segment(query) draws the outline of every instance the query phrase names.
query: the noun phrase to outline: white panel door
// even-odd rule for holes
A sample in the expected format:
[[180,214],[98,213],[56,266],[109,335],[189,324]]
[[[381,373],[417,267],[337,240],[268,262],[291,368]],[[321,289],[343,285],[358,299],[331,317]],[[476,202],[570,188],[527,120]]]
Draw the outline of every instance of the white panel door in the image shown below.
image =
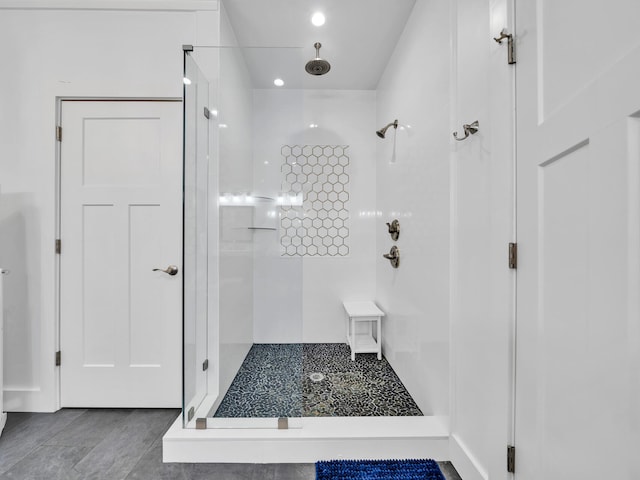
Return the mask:
[[[60,277],[61,406],[68,407],[175,407],[180,405],[181,346],[182,218],[181,102],[107,101],[62,101],[61,184],[61,238]],[[153,268],[165,269],[169,264],[179,266],[179,274],[172,276]]]
[[640,3],[636,0],[587,1],[581,0],[517,1],[518,66],[517,71],[518,150],[518,239],[519,243],[516,423],[516,478],[520,480],[593,479],[640,479],[640,360],[639,258],[640,240],[639,169],[640,155]]

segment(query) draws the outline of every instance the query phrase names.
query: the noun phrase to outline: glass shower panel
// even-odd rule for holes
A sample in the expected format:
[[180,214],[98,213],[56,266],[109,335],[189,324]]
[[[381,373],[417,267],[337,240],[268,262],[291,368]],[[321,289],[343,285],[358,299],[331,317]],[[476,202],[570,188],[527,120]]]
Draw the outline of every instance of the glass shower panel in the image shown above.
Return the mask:
[[[304,229],[306,224],[304,206],[304,174],[291,152],[301,150],[305,132],[303,101],[304,61],[301,48],[277,48],[195,47],[192,55],[186,55],[186,75],[192,83],[185,87],[185,177],[190,183],[185,185],[185,351],[193,350],[196,354],[185,358],[185,419],[190,415],[188,409],[195,406],[195,417],[210,428],[249,427],[279,428],[287,417],[288,428],[298,427],[303,410],[302,377],[302,286]],[[197,213],[206,200],[198,195],[200,174],[215,180],[209,185],[208,216],[209,314],[204,328],[199,314],[200,284],[207,277],[197,275],[200,264],[207,265],[199,248],[199,225],[208,215]],[[211,132],[207,175],[200,152],[200,135],[204,133],[198,127],[205,105],[209,112],[208,126]],[[210,375],[203,377],[199,345],[200,331],[209,336],[208,353]],[[199,84],[209,92],[209,97],[200,96]],[[276,77],[284,81],[284,88],[273,85]]]
[[207,395],[207,372],[208,362],[207,347],[208,319],[208,191],[210,126],[204,108],[208,108],[210,88],[209,83],[190,54],[186,53],[185,57],[184,72],[184,205],[183,217],[184,227],[184,247],[183,270],[184,274],[183,305],[183,427],[194,427],[196,417],[207,415],[200,411],[205,408],[204,401]]

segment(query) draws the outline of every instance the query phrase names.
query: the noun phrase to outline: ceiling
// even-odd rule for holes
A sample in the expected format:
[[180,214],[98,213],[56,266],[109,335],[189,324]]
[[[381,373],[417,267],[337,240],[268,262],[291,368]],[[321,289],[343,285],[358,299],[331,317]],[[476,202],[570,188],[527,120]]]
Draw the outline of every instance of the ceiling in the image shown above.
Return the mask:
[[[222,0],[240,47],[262,47],[245,49],[244,54],[255,88],[276,88],[273,83],[274,78],[283,78],[286,88],[331,89],[375,89],[408,19],[416,0]],[[304,67],[307,61],[315,58],[314,42],[321,42],[320,57],[330,62],[331,70],[324,76],[313,76],[306,73]],[[326,16],[326,23],[318,28],[311,23],[311,16],[319,10]],[[263,47],[300,47],[283,49]]]

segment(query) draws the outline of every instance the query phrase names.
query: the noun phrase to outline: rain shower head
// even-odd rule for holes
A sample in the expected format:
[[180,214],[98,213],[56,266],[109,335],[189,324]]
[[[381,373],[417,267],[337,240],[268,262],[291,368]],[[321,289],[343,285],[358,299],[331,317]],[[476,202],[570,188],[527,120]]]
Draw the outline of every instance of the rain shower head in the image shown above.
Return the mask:
[[317,42],[313,45],[316,49],[316,58],[315,58],[306,63],[305,69],[309,74],[314,75],[323,75],[329,72],[331,66],[329,62],[320,58],[319,51],[322,45]]
[[398,121],[397,119],[395,120],[376,132],[377,136],[384,139],[387,129],[392,126],[396,129],[397,129],[398,125]]

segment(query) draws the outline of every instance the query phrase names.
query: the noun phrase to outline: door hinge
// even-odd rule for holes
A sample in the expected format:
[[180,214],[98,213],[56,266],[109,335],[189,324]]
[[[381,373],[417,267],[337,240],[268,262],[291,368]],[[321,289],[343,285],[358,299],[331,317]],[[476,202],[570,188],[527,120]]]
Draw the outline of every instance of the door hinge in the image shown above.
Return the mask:
[[56,126],[56,140],[59,142],[63,141],[62,140],[62,127],[60,126]]
[[205,371],[208,369],[209,363],[208,359],[207,359],[203,362],[202,366],[202,370]]
[[508,445],[507,450],[507,470],[510,474],[515,472],[515,446]]
[[210,119],[210,110],[206,107],[204,107],[204,115],[206,119]]
[[515,50],[514,39],[513,34],[508,33],[506,28],[500,32],[500,37],[494,37],[494,39],[498,44],[502,44],[503,39],[507,39],[508,64],[515,64],[516,62]]
[[508,265],[510,269],[517,269],[517,243],[509,243]]
[[56,353],[55,351],[55,366],[60,366],[61,364],[61,351],[57,351]]
[[195,411],[194,407],[192,407],[188,410],[187,417],[188,421],[191,421],[194,416],[195,412]]
[[61,239],[56,239],[55,242],[55,253],[57,254],[61,254]]

